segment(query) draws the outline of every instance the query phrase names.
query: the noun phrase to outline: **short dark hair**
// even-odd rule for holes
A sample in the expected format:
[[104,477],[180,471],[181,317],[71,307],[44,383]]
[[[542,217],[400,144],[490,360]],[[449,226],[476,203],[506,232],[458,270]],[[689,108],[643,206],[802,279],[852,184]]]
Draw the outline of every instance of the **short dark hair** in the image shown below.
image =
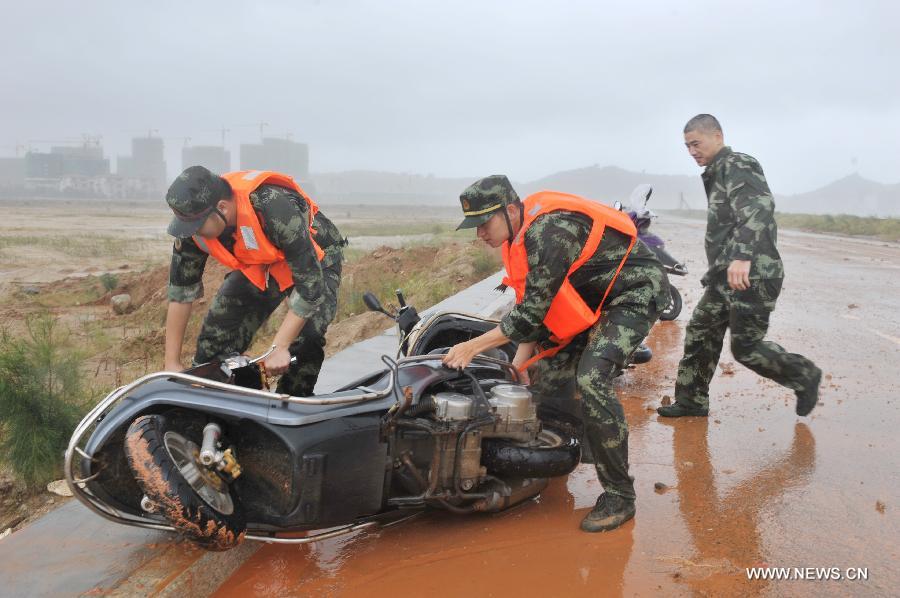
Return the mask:
[[697,130],[709,133],[710,132],[722,132],[722,128],[718,120],[712,114],[698,114],[689,120],[686,124],[683,131],[685,134]]

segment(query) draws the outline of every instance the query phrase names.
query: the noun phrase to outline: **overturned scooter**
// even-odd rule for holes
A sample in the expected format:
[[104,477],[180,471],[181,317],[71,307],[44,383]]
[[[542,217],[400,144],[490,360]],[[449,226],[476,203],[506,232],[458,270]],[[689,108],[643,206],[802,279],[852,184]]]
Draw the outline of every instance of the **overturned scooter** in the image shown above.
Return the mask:
[[[429,506],[462,514],[500,511],[537,495],[552,477],[567,475],[579,463],[580,443],[567,427],[539,419],[535,402],[510,363],[516,348],[510,344],[475,358],[469,367],[459,371],[442,367],[441,356],[449,347],[492,329],[497,322],[462,313],[438,313],[422,321],[398,292],[401,308],[396,315],[401,342],[397,360],[383,356],[384,367],[331,393],[299,398],[267,390],[256,359],[239,356],[177,372],[155,372],[111,392],[87,415],[73,433],[65,458],[65,477],[75,496],[97,514],[118,523],[154,529],[176,531],[210,550],[227,550],[247,539],[286,543],[303,543],[394,522]],[[369,293],[365,302],[372,308],[387,313]]]

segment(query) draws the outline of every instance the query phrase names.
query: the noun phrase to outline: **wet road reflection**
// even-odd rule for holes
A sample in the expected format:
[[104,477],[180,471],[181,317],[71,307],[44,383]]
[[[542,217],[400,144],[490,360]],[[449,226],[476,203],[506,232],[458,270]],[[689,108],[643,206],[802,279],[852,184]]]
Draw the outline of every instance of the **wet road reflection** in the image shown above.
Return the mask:
[[[580,533],[577,526],[586,509],[577,509],[574,497],[564,480],[555,480],[539,499],[498,515],[460,517],[438,512],[426,514],[411,522],[373,534],[347,539],[329,541],[306,547],[265,546],[223,586],[217,596],[285,596],[340,595],[399,596],[410,595],[457,596],[463,594],[506,596],[511,595],[623,595],[623,581],[634,543],[633,525],[629,524],[618,534],[590,535]],[[593,467],[583,465],[578,472],[593,474]]]
[[[805,423],[796,423],[791,446],[767,458],[766,462],[754,468],[753,473],[728,490],[720,490],[721,484],[714,471],[709,450],[709,421],[706,417],[680,421],[660,420],[674,429],[673,440],[674,460],[677,479],[678,505],[682,520],[687,527],[693,547],[693,551],[686,551],[682,560],[680,577],[695,590],[705,593],[718,594],[723,590],[722,584],[727,583],[730,592],[762,592],[766,582],[746,582],[745,567],[765,566],[769,560],[762,540],[761,527],[768,508],[781,499],[788,490],[805,484],[814,470],[816,461],[815,438]],[[743,589],[736,588],[733,583],[742,576],[745,582]]]

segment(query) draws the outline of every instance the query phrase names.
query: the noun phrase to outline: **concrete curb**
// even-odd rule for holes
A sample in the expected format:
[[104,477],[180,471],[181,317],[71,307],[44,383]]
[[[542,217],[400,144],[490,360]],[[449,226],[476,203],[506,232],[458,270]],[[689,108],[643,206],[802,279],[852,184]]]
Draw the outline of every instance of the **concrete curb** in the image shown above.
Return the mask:
[[150,595],[164,598],[189,596],[193,598],[204,598],[213,594],[232,573],[261,548],[262,543],[254,541],[246,541],[237,548],[224,552],[210,552],[191,546],[187,548],[197,556],[185,565],[183,556],[185,551],[183,546],[176,546],[155,558],[130,574],[122,583],[107,595],[119,598],[136,598]]

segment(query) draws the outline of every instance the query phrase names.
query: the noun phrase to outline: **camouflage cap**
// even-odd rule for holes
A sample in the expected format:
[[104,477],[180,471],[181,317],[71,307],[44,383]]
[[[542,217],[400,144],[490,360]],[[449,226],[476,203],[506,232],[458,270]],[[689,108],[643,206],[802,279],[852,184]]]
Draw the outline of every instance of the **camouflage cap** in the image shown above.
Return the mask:
[[175,214],[167,230],[168,234],[180,238],[186,238],[195,234],[215,207],[218,200],[231,196],[231,190],[227,182],[221,177],[200,166],[191,166],[183,171],[170,186],[166,196],[166,201]]
[[460,198],[463,213],[465,217],[457,229],[471,228],[479,226],[491,218],[496,211],[511,203],[519,202],[519,198],[506,175],[491,175],[477,181],[468,187],[461,193]]

